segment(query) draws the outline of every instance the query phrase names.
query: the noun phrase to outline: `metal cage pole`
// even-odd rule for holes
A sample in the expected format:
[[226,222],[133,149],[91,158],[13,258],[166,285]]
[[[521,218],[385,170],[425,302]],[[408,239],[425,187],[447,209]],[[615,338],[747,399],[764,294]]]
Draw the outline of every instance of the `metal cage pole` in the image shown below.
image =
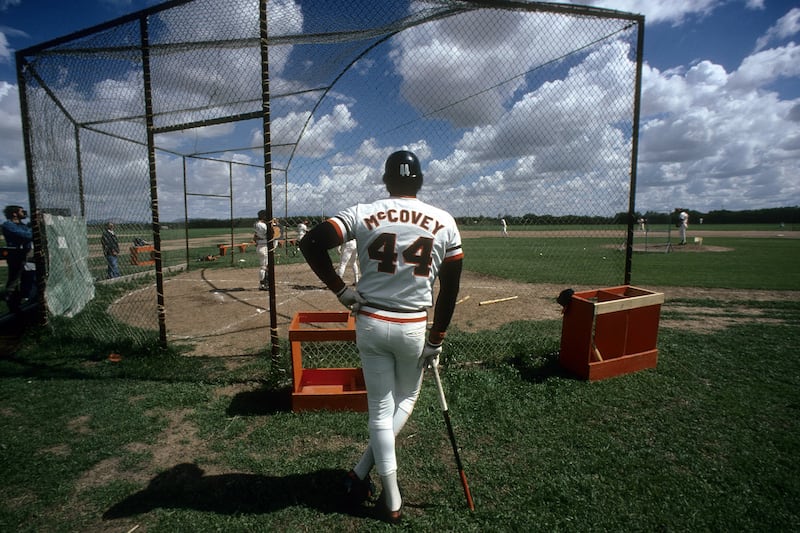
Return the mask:
[[80,210],[80,216],[86,218],[85,197],[85,192],[83,174],[82,155],[80,137],[80,128],[76,123],[74,126],[74,133],[76,152],[76,162],[78,179]]
[[[272,184],[271,135],[270,100],[268,42],[267,6],[268,0],[260,0],[259,7],[260,51],[261,55],[263,146],[266,207],[268,225],[273,218],[272,199]],[[268,269],[267,273],[269,285],[270,333],[272,363],[278,363],[280,355],[280,347],[277,329],[277,321],[274,266],[275,261],[273,241],[270,237],[268,241]]]
[[36,203],[36,193],[32,149],[31,145],[30,116],[27,98],[27,85],[24,73],[24,68],[28,63],[19,51],[16,55],[17,74],[25,161],[27,170],[27,182],[30,213],[32,225],[34,250],[34,259],[36,266],[36,275],[38,310],[38,325],[47,326],[48,320],[45,294],[47,271],[47,263],[44,250],[43,232],[41,226],[41,220]]
[[182,158],[183,180],[183,190],[184,212],[184,223],[185,245],[185,250],[186,270],[188,271],[190,267],[190,258],[189,235],[188,201],[187,176],[187,164],[186,157],[185,154]]
[[635,78],[633,120],[632,129],[631,162],[629,199],[625,265],[624,284],[628,286],[631,282],[634,229],[635,197],[637,177],[638,153],[639,127],[641,104],[641,91],[643,56],[645,20],[643,15],[638,18],[637,52],[636,57],[636,73]]
[[229,176],[229,204],[230,234],[230,260],[231,266],[235,265],[234,259],[235,239],[234,230],[235,232],[234,223],[234,217],[233,219],[234,212],[233,189],[233,179],[232,162],[228,161],[227,163]]
[[146,128],[150,185],[151,207],[152,226],[155,261],[157,300],[157,307],[159,330],[159,340],[162,347],[166,348],[167,341],[163,267],[161,244],[157,182],[156,158],[155,151],[153,113],[152,83],[150,63],[150,49],[148,19],[145,14],[140,19],[142,65]]

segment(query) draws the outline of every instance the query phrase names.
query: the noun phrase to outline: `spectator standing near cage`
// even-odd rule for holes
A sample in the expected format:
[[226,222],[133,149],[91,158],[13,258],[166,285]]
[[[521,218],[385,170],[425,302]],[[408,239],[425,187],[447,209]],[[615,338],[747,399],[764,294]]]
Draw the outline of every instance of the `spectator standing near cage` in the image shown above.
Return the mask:
[[35,296],[35,270],[26,269],[28,255],[33,251],[33,235],[31,227],[22,221],[29,216],[23,207],[16,205],[7,205],[4,210],[5,220],[2,225],[2,232],[8,249],[7,262],[8,268],[6,286],[6,299],[10,310],[14,312],[18,311],[23,300],[30,299]]
[[685,245],[687,241],[686,240],[686,235],[689,223],[689,216],[687,212],[683,209],[681,209],[678,218],[678,222],[680,242],[678,243],[681,245]]
[[354,275],[354,284],[357,285],[360,278],[360,270],[358,262],[357,244],[355,240],[351,240],[344,243],[339,247],[340,255],[340,262],[337,268],[337,275],[341,278],[343,278],[345,272],[348,267],[352,267]]
[[269,287],[267,274],[269,262],[268,256],[271,237],[271,225],[267,220],[267,214],[266,210],[260,210],[257,215],[258,219],[254,226],[254,234],[253,239],[256,244],[256,251],[259,258],[259,290],[269,290]]
[[118,261],[118,256],[120,251],[118,239],[114,231],[115,226],[112,222],[108,222],[105,227],[101,236],[101,244],[103,249],[103,253],[107,262],[107,278],[112,279],[120,276]]
[[[414,153],[403,150],[392,154],[386,159],[383,180],[390,197],[367,204],[359,204],[344,210],[311,230],[300,243],[301,250],[312,269],[341,302],[356,315],[356,340],[367,389],[369,417],[369,446],[345,480],[345,494],[352,503],[360,503],[374,496],[375,489],[368,475],[374,465],[383,485],[381,509],[383,520],[397,524],[401,518],[402,497],[399,490],[395,438],[410,416],[419,394],[424,369],[437,359],[454,310],[460,283],[463,256],[460,233],[452,216],[445,211],[425,203],[416,198],[423,181],[420,164]],[[357,241],[361,274],[357,290],[348,287],[334,269],[328,250],[352,239]],[[433,284],[438,277],[439,291],[434,307],[432,327],[426,337],[427,309],[433,305]]]

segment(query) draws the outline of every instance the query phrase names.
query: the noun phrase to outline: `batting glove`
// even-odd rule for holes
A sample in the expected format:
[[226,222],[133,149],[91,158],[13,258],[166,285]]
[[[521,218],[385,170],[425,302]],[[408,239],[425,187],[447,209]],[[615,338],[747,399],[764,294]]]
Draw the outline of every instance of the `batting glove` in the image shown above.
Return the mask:
[[355,290],[349,287],[345,287],[336,293],[337,297],[342,304],[354,313],[358,312],[361,305],[366,304],[368,301]]
[[419,359],[419,366],[422,368],[431,368],[435,365],[438,365],[438,358],[442,351],[442,344],[434,344],[427,340]]

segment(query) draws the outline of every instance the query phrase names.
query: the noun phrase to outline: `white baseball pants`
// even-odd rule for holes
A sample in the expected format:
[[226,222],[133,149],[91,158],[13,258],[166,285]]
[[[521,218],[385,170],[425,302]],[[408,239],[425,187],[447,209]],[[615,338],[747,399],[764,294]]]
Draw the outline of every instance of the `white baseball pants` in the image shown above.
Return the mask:
[[262,244],[261,243],[257,244],[256,249],[259,259],[260,266],[259,275],[259,283],[266,283],[267,274],[268,266],[268,245],[266,242]]
[[[426,329],[427,315],[425,311],[414,313],[396,313],[365,307],[360,311],[356,321],[357,343],[367,390],[370,442],[378,475],[383,476],[396,472],[395,433],[400,431],[413,410],[420,391],[423,371],[419,364],[419,357],[424,346]],[[395,418],[400,426],[395,428]]]

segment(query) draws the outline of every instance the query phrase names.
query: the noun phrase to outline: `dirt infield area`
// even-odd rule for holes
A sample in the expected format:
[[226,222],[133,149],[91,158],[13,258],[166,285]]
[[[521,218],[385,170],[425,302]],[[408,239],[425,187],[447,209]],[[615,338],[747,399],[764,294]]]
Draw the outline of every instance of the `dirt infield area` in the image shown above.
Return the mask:
[[[257,290],[257,269],[217,268],[190,271],[165,279],[166,320],[169,342],[193,344],[192,355],[238,355],[252,353],[269,345],[269,292]],[[563,287],[550,285],[531,285],[465,272],[462,278],[461,291],[453,325],[467,331],[493,329],[512,320],[560,318],[560,308],[554,300]],[[288,339],[288,326],[298,311],[340,311],[344,309],[333,294],[319,281],[307,264],[276,265],[276,311],[279,337]],[[111,305],[109,311],[115,317],[132,325],[149,329],[158,329],[154,285],[123,296]],[[511,297],[515,299],[480,306],[480,302]]]
[[[197,269],[165,279],[166,318],[168,342],[191,345],[191,355],[208,356],[228,356],[252,354],[269,347],[269,293],[257,289],[257,269],[233,268]],[[561,319],[561,309],[554,299],[564,287],[548,284],[525,284],[494,277],[464,272],[459,299],[452,325],[463,331],[491,330],[511,321]],[[276,295],[275,302],[279,338],[288,339],[288,325],[298,311],[344,310],[334,295],[324,287],[305,263],[276,266]],[[727,313],[737,317],[735,305],[736,300],[800,300],[800,291],[752,291],[664,287],[648,287],[650,291],[664,292],[666,299],[665,308],[669,308],[671,298],[711,299],[732,303],[725,310],[689,308],[680,309],[683,319],[671,321],[662,320],[662,326],[709,330],[728,326],[741,319],[719,316]],[[120,320],[135,326],[157,330],[155,287],[149,286],[123,296],[110,306],[109,312]],[[510,299],[481,306],[482,301]],[[589,290],[597,287],[579,287],[574,290]]]

